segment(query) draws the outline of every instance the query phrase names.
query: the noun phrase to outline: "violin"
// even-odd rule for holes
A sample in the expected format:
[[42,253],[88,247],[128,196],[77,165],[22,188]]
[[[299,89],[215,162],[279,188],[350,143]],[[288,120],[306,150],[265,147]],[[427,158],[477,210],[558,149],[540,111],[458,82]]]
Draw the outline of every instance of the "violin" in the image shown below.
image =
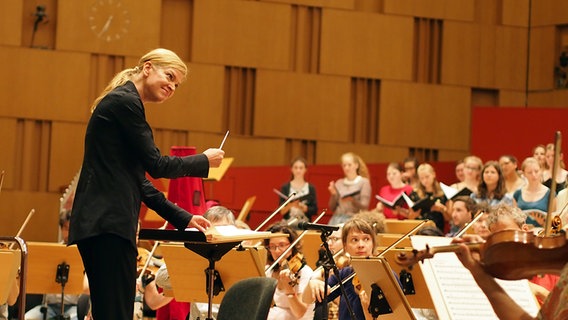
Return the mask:
[[[568,261],[568,245],[565,233],[562,232],[556,235],[544,237],[537,236],[530,232],[518,230],[503,230],[494,233],[483,243],[471,243],[467,244],[471,250],[478,251],[480,255],[480,264],[486,272],[496,278],[507,280],[529,279],[538,274],[559,274]],[[416,263],[432,257],[437,253],[444,252],[456,252],[460,245],[451,245],[428,248],[420,251],[414,249],[411,256],[401,253],[396,258],[396,263],[402,266],[411,268]]]
[[[300,270],[306,263],[303,254],[298,252],[294,256],[287,260],[283,260],[280,265],[280,269],[275,271],[284,270],[290,270],[290,281],[288,284],[293,287],[299,284],[300,277],[298,275]],[[272,274],[275,275],[279,274],[276,272]]]

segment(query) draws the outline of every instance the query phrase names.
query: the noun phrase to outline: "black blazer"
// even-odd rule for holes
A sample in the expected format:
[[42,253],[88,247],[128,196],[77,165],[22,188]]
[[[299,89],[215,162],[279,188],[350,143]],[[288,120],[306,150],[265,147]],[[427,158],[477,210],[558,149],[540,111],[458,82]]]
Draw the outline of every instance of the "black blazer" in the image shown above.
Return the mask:
[[73,204],[70,227],[69,244],[73,244],[84,239],[106,233],[111,233],[127,239],[136,247],[136,234],[141,201],[179,229],[184,229],[192,218],[191,214],[167,200],[161,191],[156,189],[146,177],[146,171],[154,178],[174,178],[186,176],[207,177],[209,170],[209,162],[204,154],[182,157],[162,156],[153,139],[152,131],[146,120],[144,106],[133,83],[129,82],[115,89],[102,99],[94,111],[87,126],[84,149],[84,158]]

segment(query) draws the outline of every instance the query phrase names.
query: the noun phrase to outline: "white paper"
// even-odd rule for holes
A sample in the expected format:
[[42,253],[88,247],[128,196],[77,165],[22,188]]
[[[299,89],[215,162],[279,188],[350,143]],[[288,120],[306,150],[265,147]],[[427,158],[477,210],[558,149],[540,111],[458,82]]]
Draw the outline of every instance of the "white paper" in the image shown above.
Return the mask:
[[[472,320],[483,319],[498,319],[493,310],[490,303],[485,295],[477,285],[470,272],[462,264],[454,253],[437,253],[434,257],[419,264],[422,271],[436,310],[440,319]],[[531,291],[527,280],[511,281],[496,280],[499,284],[511,297],[518,304],[526,311],[533,316],[537,315],[539,308],[537,302]],[[430,247],[448,245],[452,239],[444,237],[411,236],[411,241],[414,248],[420,250],[424,249],[427,243]]]

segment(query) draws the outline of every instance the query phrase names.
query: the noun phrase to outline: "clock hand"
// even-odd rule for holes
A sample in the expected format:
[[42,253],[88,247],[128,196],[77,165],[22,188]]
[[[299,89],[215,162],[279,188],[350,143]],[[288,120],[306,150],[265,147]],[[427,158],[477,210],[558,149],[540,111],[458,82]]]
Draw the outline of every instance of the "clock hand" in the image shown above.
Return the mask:
[[104,33],[107,31],[110,26],[113,19],[113,15],[109,16],[103,27],[99,33],[98,35],[99,37]]

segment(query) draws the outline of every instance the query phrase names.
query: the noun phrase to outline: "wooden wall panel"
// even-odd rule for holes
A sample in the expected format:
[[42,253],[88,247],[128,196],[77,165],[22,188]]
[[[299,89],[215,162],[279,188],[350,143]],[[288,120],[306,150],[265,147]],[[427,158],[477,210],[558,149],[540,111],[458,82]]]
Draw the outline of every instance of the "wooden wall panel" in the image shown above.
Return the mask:
[[[531,92],[529,95],[529,106],[540,107],[563,108],[568,108],[568,90],[547,90],[549,91]],[[560,129],[565,129],[566,127]]]
[[291,66],[291,71],[302,72],[317,73],[319,69],[320,45],[321,26],[322,12],[321,8],[294,6],[292,9],[292,37],[290,62]]
[[193,39],[192,56],[191,62],[207,63],[275,69],[286,69],[290,67],[289,58],[290,54],[291,10],[290,5],[245,1],[207,0],[194,0],[194,33],[200,36]]
[[543,90],[552,89],[554,85],[554,69],[557,59],[555,55],[556,49],[556,38],[555,27],[541,27],[532,29],[530,39],[530,44],[529,79],[529,90]]
[[480,24],[499,25],[501,24],[502,14],[502,1],[488,0],[476,0],[474,5],[475,17],[475,22]]
[[51,137],[49,154],[48,191],[53,192],[60,192],[62,186],[67,186],[71,181],[82,165],[86,124],[78,123],[52,122],[50,138]]
[[497,29],[498,27],[490,25],[477,25],[477,32],[481,35],[478,49],[477,50],[477,59],[479,59],[479,68],[477,72],[479,73],[479,81],[476,86],[483,87],[496,87],[495,78],[495,74],[499,72],[498,70],[499,66],[497,65],[495,60],[496,50]]
[[58,11],[56,41],[56,49],[107,54],[139,56],[159,45],[160,35],[161,7],[161,0],[123,0],[109,4],[89,1],[58,0]]
[[[4,201],[0,201],[0,212],[4,213],[4,218],[0,224],[0,235],[5,236],[15,236],[28,215],[31,209],[35,209],[35,213],[22,233],[21,237],[27,241],[49,241],[53,242],[57,241],[59,212],[59,199],[62,195],[58,193],[36,192],[23,192],[6,190],[2,190],[2,197]],[[6,217],[9,213],[9,218]]]
[[568,15],[566,14],[568,11],[568,2],[564,0],[540,0],[534,1],[529,2],[532,4],[532,26],[550,26],[568,23]]
[[441,80],[442,84],[451,84],[476,86],[480,83],[479,74],[480,60],[479,53],[479,49],[481,41],[481,36],[479,32],[479,28],[474,24],[447,21],[444,24],[443,30],[442,53],[442,57]]
[[527,35],[527,31],[525,28],[513,27],[496,27],[496,37],[494,57],[495,65],[494,83],[497,88],[522,90],[526,87]]
[[527,95],[524,90],[520,91],[514,90],[499,90],[499,100],[497,105],[500,106],[510,107],[511,106],[526,106]]
[[[18,75],[13,77],[0,77],[0,96],[7,97],[0,102],[0,115],[6,116],[41,119],[48,119],[70,121],[85,121],[88,113],[89,98],[88,87],[90,72],[89,56],[85,54],[56,51],[46,51],[33,49],[4,47],[0,52],[0,61],[11,61],[5,64],[3,73],[7,75]],[[19,91],[14,91],[16,87]]]
[[22,20],[23,4],[23,0],[15,0],[11,1],[0,1],[0,44],[5,45],[15,46],[20,45],[22,35],[21,30]]
[[439,19],[473,21],[475,14],[475,0],[384,0],[384,14],[407,15],[415,17],[423,17]]
[[254,121],[254,135],[259,136],[297,138],[320,140],[347,141],[350,93],[350,79],[346,77],[339,77],[261,70],[257,71],[257,80]]
[[196,131],[219,132],[226,130],[222,125],[222,121],[224,116],[223,108],[224,98],[224,68],[221,66],[198,64],[188,64],[189,70],[188,79],[178,87],[174,96],[165,102],[159,105],[149,104],[146,107],[146,112],[147,118],[151,125],[157,127]]
[[[356,0],[259,0],[265,2],[269,2],[290,4],[297,5],[315,7],[331,8],[344,9],[354,9],[354,4]],[[370,1],[366,0],[364,1]]]
[[0,150],[2,150],[2,154],[0,157],[0,172],[5,171],[4,181],[2,187],[2,192],[15,188],[16,176],[18,174],[17,169],[17,158],[16,149],[18,144],[15,133],[17,130],[17,120],[13,118],[4,118],[0,117],[0,135],[3,139],[0,139]]
[[[503,25],[519,26],[524,27],[528,27],[529,17],[529,3],[532,0],[501,0],[502,6],[502,16],[501,20]],[[534,3],[534,1],[531,2]]]
[[47,151],[49,147],[51,128],[50,130],[51,123],[47,121],[31,120],[20,120],[16,129],[16,136],[17,142],[15,153],[17,154],[15,175],[17,175],[16,186],[17,190],[32,191],[38,191],[42,192],[47,191],[47,179],[48,173],[49,155]]
[[524,88],[526,80],[526,59],[527,37],[526,30],[522,28],[487,25],[480,25],[457,22],[446,22],[444,26],[442,73],[442,83],[470,86],[474,87],[520,89]]
[[470,89],[450,86],[440,86],[390,81],[382,81],[381,86],[381,94],[379,136],[381,145],[404,146],[458,150],[468,150],[469,146],[470,114]]
[[[290,160],[286,153],[286,143],[285,139],[260,138],[260,137],[253,138],[240,136],[229,134],[227,139],[223,148],[225,152],[225,157],[232,157],[235,159],[232,166],[256,166],[279,165],[289,164]],[[215,135],[200,133],[191,133],[189,136],[189,142],[192,146],[196,146],[201,152],[210,147],[218,147],[224,135]]]
[[161,23],[160,46],[174,51],[185,61],[190,61],[191,55],[191,46],[193,19],[193,1],[181,0],[162,0],[162,12]]
[[412,80],[413,29],[413,19],[409,17],[390,16],[375,14],[324,9],[322,21],[321,50],[320,73],[371,78]]
[[353,152],[361,156],[366,163],[386,163],[394,161],[400,161],[408,156],[408,148],[403,147],[385,146],[361,144],[326,142],[318,142],[316,146],[317,162],[318,165],[325,164],[337,164],[340,168],[340,159],[342,154],[348,152]]
[[[57,9],[57,0],[24,0],[24,5],[21,13],[22,17],[21,31],[22,37],[21,45],[25,47],[31,47],[43,49],[53,49],[55,46],[55,42],[57,23],[58,10]],[[45,9],[45,16],[41,17],[41,12],[37,11],[38,6],[43,6]],[[36,25],[36,21],[38,21],[36,30],[34,31]]]

